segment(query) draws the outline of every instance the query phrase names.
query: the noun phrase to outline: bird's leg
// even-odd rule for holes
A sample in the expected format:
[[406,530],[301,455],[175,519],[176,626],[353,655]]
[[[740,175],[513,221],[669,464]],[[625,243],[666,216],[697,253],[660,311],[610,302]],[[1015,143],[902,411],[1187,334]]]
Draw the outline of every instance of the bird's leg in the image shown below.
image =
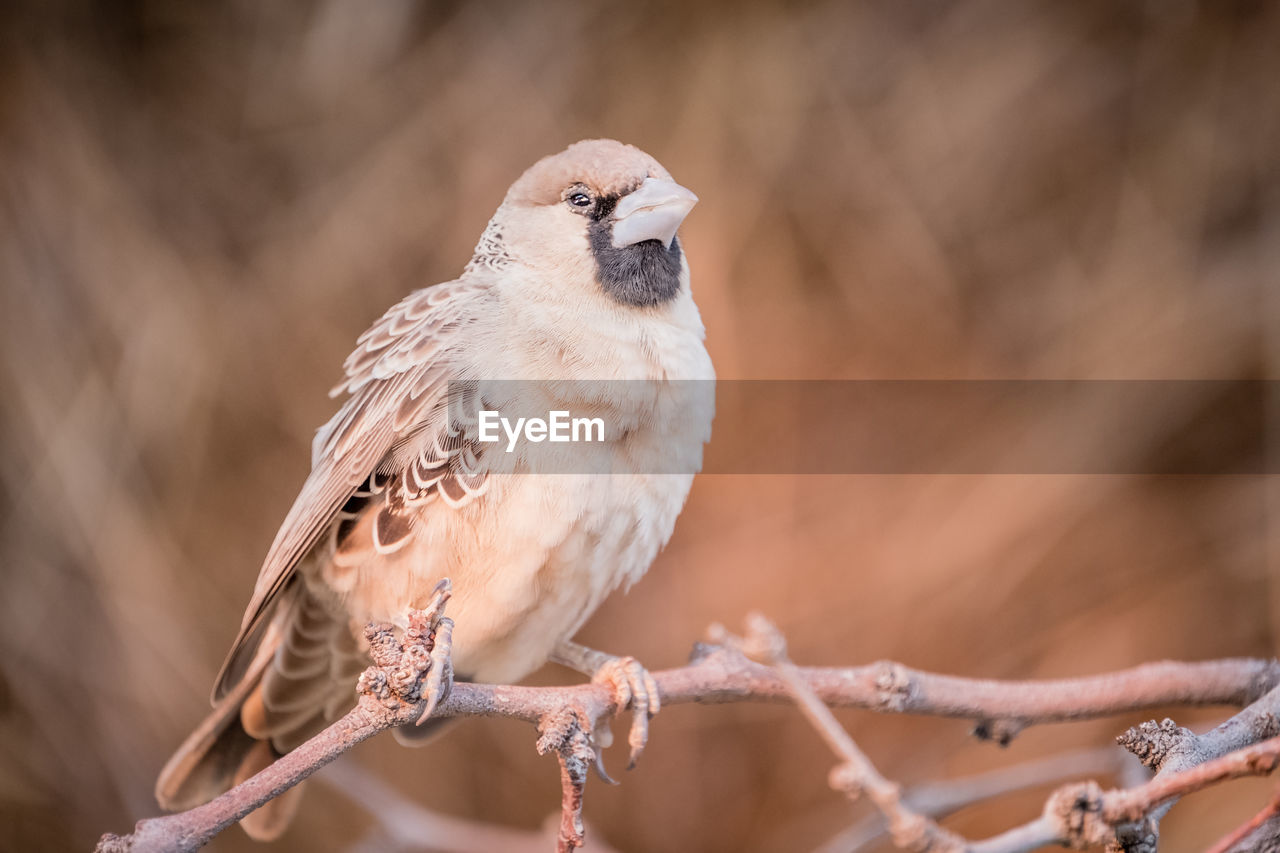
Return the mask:
[[[610,686],[613,691],[618,712],[630,707],[633,715],[628,741],[630,748],[630,767],[634,767],[648,740],[648,720],[660,710],[660,698],[656,682],[645,668],[633,657],[616,657],[567,640],[561,642],[551,655],[551,660],[592,677],[592,681]],[[601,743],[607,747],[610,736],[606,728]]]

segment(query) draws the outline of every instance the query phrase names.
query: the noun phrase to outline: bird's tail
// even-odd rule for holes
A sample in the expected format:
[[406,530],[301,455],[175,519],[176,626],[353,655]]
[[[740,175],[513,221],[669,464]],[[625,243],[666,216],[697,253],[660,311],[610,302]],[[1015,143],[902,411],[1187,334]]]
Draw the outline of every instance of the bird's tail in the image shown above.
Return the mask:
[[[171,757],[159,775],[154,795],[162,808],[173,811],[190,809],[214,798],[262,770],[319,731],[355,704],[355,680],[368,659],[363,649],[357,647],[346,623],[333,617],[299,585],[281,603],[242,679],[215,703],[213,710]],[[244,817],[240,822],[247,834],[258,841],[273,840],[283,833],[299,806],[303,784],[298,785]]]

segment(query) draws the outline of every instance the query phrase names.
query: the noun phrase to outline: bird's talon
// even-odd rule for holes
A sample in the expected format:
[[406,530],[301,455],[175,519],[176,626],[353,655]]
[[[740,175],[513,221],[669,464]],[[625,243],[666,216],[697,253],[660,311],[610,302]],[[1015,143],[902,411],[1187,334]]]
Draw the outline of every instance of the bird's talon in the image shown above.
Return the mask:
[[596,672],[593,681],[609,685],[614,691],[615,704],[618,713],[630,709],[632,713],[632,723],[628,738],[629,750],[629,770],[634,768],[647,743],[649,718],[658,712],[660,705],[657,683],[644,667],[634,658],[630,656],[612,659]]
[[435,628],[434,640],[430,656],[430,666],[422,691],[428,700],[426,707],[418,719],[416,724],[420,726],[430,717],[442,700],[448,696],[452,685],[451,651],[453,622],[450,618],[440,618]]
[[620,784],[609,775],[604,765],[602,749],[598,746],[594,749],[595,757],[593,767],[598,777],[607,784],[612,785]]

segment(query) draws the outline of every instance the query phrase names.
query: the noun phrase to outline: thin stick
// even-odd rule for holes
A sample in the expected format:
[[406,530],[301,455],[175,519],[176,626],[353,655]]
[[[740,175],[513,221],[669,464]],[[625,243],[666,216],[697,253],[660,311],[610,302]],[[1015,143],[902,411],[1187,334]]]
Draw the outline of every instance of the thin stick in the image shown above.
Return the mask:
[[[1096,775],[1119,776],[1124,772],[1128,763],[1145,775],[1136,761],[1114,746],[1073,751],[969,776],[919,784],[908,788],[903,796],[905,803],[916,812],[931,818],[940,818],[966,807],[1013,793],[1045,786],[1072,778]],[[885,835],[887,828],[882,818],[875,813],[836,834],[812,853],[855,853]]]
[[1227,853],[1244,841],[1252,834],[1273,818],[1280,816],[1280,790],[1278,790],[1269,803],[1251,819],[1236,829],[1230,832],[1212,846],[1206,853]]

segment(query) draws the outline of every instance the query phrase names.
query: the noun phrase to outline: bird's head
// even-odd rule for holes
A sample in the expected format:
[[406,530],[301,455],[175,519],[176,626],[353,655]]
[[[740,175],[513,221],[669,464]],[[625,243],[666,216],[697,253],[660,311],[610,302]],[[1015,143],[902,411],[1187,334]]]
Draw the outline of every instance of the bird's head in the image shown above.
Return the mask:
[[635,306],[657,306],[676,298],[685,282],[686,270],[676,230],[698,200],[692,192],[676,183],[658,161],[636,148],[610,139],[581,141],[534,164],[513,184],[477,251],[477,262],[486,254],[551,275],[589,279],[617,302]]

